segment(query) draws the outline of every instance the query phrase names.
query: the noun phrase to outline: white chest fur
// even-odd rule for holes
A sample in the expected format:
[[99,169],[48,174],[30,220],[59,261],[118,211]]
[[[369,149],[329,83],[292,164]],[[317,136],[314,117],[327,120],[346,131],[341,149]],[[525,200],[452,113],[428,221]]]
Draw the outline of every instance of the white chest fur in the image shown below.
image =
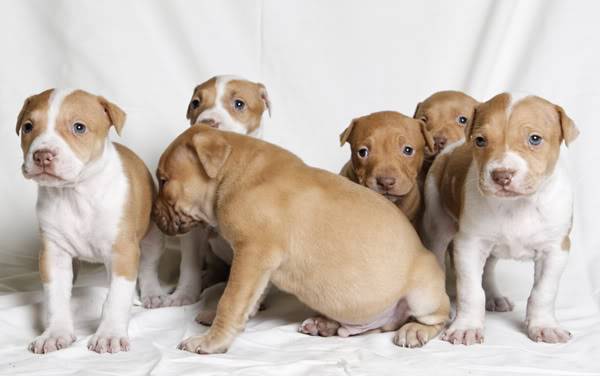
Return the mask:
[[559,244],[568,232],[571,225],[572,213],[572,189],[564,166],[565,160],[559,160],[553,174],[542,185],[536,193],[528,197],[512,198],[500,198],[483,196],[477,186],[478,178],[476,168],[472,165],[467,175],[464,212],[460,220],[460,228],[462,232],[467,232],[491,246],[491,254],[499,258],[507,258],[524,260],[537,258],[550,249],[552,245]]
[[127,197],[128,183],[120,158],[113,144],[107,141],[102,157],[86,166],[79,181],[72,186],[59,188],[49,187],[39,187],[37,206],[37,213],[41,231],[45,240],[52,242],[71,255],[84,260],[102,262],[110,257],[113,245],[118,233],[118,229],[122,216],[124,204]]

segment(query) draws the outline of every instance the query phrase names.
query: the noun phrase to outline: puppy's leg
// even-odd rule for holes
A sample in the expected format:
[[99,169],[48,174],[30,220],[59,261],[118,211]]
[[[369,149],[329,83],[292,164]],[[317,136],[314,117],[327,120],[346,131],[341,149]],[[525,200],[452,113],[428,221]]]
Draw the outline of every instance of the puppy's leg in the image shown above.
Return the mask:
[[40,270],[40,274],[43,284],[44,295],[47,314],[47,329],[29,345],[29,350],[38,354],[51,352],[70,346],[75,340],[70,304],[73,275],[72,257],[50,241],[44,241],[44,245],[40,253],[39,262]]
[[158,270],[160,258],[164,250],[164,236],[160,231],[156,225],[152,223],[149,231],[141,242],[141,257],[139,266],[140,270],[138,279],[142,303],[145,308],[153,308],[160,307],[162,303],[161,297],[163,294],[159,281]]
[[490,311],[502,312],[513,311],[514,305],[511,300],[501,294],[495,282],[495,266],[498,258],[491,256],[486,261],[483,274],[483,286],[486,298],[486,310]]
[[441,338],[451,343],[469,345],[483,342],[483,328],[485,313],[485,294],[482,287],[482,275],[485,262],[492,247],[488,242],[471,237],[459,232],[454,240],[454,249],[455,265],[457,276],[457,314],[455,320]]
[[[216,310],[210,309],[202,308],[196,317],[195,321],[202,325],[211,326],[213,322],[216,315]],[[271,288],[271,284],[268,284],[250,313],[249,318],[253,317],[260,311],[265,310],[264,302]]]
[[162,302],[162,306],[179,306],[193,304],[198,300],[201,291],[202,271],[203,266],[206,256],[209,251],[208,236],[208,229],[199,225],[181,237],[181,253],[180,274],[177,286],[174,292],[170,295],[163,297]]
[[563,343],[569,341],[572,336],[571,333],[561,328],[558,323],[555,317],[554,308],[559,281],[567,262],[568,253],[558,246],[547,251],[545,256],[535,261],[535,268],[534,285],[529,298],[527,306],[526,322],[529,338],[537,342],[558,343]]
[[227,350],[239,332],[243,330],[249,316],[268,284],[271,274],[278,266],[280,262],[280,256],[273,252],[265,252],[252,248],[245,247],[235,251],[230,276],[223,294],[218,304],[216,316],[213,324],[206,334],[185,339],[178,347],[183,350],[199,353],[221,353]]
[[448,246],[456,233],[457,227],[455,222],[445,211],[441,205],[439,190],[436,182],[434,176],[428,176],[425,189],[425,212],[423,218],[422,230],[423,242],[426,248],[433,252],[442,268],[445,272],[445,257]]
[[125,243],[118,243],[113,251],[111,260],[106,265],[110,280],[109,292],[103,306],[101,322],[96,332],[90,339],[88,343],[88,349],[100,353],[108,352],[113,353],[129,350],[128,327],[132,302],[135,291],[135,284],[138,268],[140,250],[136,243],[132,241]]

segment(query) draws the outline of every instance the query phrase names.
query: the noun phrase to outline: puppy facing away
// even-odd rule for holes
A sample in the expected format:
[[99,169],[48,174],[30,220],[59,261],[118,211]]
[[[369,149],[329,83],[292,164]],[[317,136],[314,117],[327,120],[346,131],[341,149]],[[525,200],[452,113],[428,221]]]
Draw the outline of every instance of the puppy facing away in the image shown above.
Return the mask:
[[155,188],[151,175],[142,161],[129,149],[108,139],[109,128],[113,125],[119,134],[124,126],[126,115],[120,108],[102,97],[79,90],[51,89],[27,98],[18,117],[16,131],[20,134],[24,160],[21,170],[26,178],[34,180],[38,185],[37,213],[42,243],[39,259],[40,276],[42,280],[48,319],[46,330],[30,344],[29,349],[35,353],[47,353],[67,347],[75,340],[70,301],[73,276],[72,259],[104,263],[108,269],[110,283],[108,295],[103,307],[100,325],[87,344],[91,351],[112,353],[129,350],[128,330],[129,314],[135,289],[140,249],[155,251],[162,247],[162,233],[149,221]]
[[[420,346],[439,333],[449,315],[449,300],[444,290],[444,275],[433,254],[424,248],[408,219],[387,198],[337,175],[308,166],[290,152],[263,141],[229,132],[223,132],[202,126],[190,128],[173,141],[161,157],[157,171],[160,187],[153,214],[158,225],[167,234],[185,233],[202,221],[216,228],[234,249],[231,272],[223,295],[218,304],[215,321],[206,334],[185,339],[180,345],[181,349],[198,353],[217,353],[226,351],[242,329],[269,281],[282,290],[292,294],[319,313],[319,317],[307,320],[299,330],[311,334],[338,334],[343,336],[357,334],[372,330],[398,330],[393,341],[400,346]],[[337,329],[320,332],[322,322]],[[405,323],[408,317],[414,317],[414,322]]]
[[340,142],[342,146],[349,141],[351,148],[351,160],[344,165],[340,174],[383,195],[404,212],[411,222],[416,223],[422,208],[421,189],[418,178],[426,153],[434,153],[434,142],[430,134],[425,128],[425,123],[396,112],[385,111],[375,113],[354,119],[340,136]]
[[562,143],[569,145],[578,136],[578,130],[562,108],[536,96],[518,97],[505,93],[496,96],[477,107],[474,120],[465,130],[466,142],[445,149],[434,162],[426,180],[425,242],[441,261],[449,241],[453,241],[458,293],[456,318],[443,337],[453,343],[468,345],[483,341],[483,331],[486,302],[506,299],[500,293],[495,284],[493,270],[498,258],[533,260],[535,265],[534,284],[527,304],[526,321],[528,335],[532,340],[552,343],[569,341],[571,334],[560,327],[555,317],[554,308],[559,281],[566,264],[570,246],[569,235],[572,223],[573,200]]
[[427,131],[432,135],[435,145],[435,149],[434,153],[428,154],[427,162],[427,169],[434,158],[444,147],[453,143],[464,139],[465,129],[472,121],[475,108],[479,102],[465,93],[457,91],[439,91],[418,104],[415,110],[414,118],[419,119],[425,122]]
[[[176,289],[172,294],[164,294],[160,286],[158,275],[158,266],[162,250],[142,255],[139,278],[143,307],[152,308],[191,304],[197,301],[202,290],[226,278],[226,268],[223,262],[230,264],[232,252],[228,244],[217,234],[199,226],[181,237],[181,254],[180,275]],[[201,124],[215,128],[258,137],[261,136],[266,113],[271,114],[271,105],[266,88],[263,84],[249,81],[239,77],[222,75],[214,77],[195,87],[187,111],[187,118],[192,126]],[[210,323],[215,311],[208,311],[201,317],[201,323]],[[203,278],[199,278],[204,267],[206,270]]]

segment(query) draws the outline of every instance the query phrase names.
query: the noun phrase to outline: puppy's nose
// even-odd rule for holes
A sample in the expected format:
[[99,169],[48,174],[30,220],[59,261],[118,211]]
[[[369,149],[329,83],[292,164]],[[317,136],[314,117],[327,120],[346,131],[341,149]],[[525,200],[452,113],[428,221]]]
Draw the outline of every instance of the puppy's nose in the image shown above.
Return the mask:
[[206,118],[208,119],[204,119],[200,120],[200,123],[215,128],[219,128],[220,123],[216,121],[217,120],[210,118]]
[[48,149],[41,149],[34,152],[33,157],[34,162],[37,166],[42,167],[50,165],[53,159],[55,158],[56,154],[50,150]]
[[445,146],[447,142],[447,138],[445,137],[439,136],[435,136],[434,139],[434,143],[438,151],[443,149]]
[[491,172],[491,174],[492,178],[495,183],[503,187],[507,186],[510,184],[515,172],[514,170],[504,169],[496,169]]
[[380,177],[382,176],[376,177],[377,186],[383,189],[388,190],[393,187],[396,181],[397,180],[393,177]]

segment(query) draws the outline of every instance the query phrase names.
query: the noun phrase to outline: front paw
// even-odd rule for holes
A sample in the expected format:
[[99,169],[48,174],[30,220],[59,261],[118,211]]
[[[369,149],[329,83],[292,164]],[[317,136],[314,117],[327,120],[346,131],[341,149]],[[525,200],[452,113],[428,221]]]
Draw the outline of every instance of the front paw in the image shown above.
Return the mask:
[[162,303],[161,307],[171,307],[189,305],[193,304],[198,300],[190,295],[173,293],[174,294],[163,296],[162,299]]
[[308,318],[302,322],[298,329],[299,332],[313,336],[317,336],[327,337],[336,335],[340,326],[339,322],[330,319],[322,316],[318,316],[316,317]]
[[52,331],[47,333],[46,332],[35,339],[28,347],[29,351],[38,354],[43,354],[59,350],[67,347],[71,345],[76,339],[72,332],[66,331]]
[[410,322],[403,325],[396,333],[392,342],[398,346],[412,348],[421,347],[434,337],[439,334],[440,330],[443,325],[426,325],[415,322]]
[[486,310],[494,312],[506,312],[514,310],[514,305],[510,299],[506,297],[502,296],[492,297],[486,299]]
[[129,338],[125,335],[113,334],[101,333],[97,333],[90,338],[87,348],[91,351],[94,351],[98,353],[117,353],[121,351],[129,351],[130,347]]
[[150,295],[142,298],[142,303],[143,307],[148,309],[159,308],[164,306],[163,299],[166,295]]
[[229,349],[230,341],[219,340],[215,338],[209,334],[197,336],[187,338],[178,345],[178,349],[199,354],[211,354],[224,353]]
[[528,335],[530,339],[536,342],[555,343],[565,343],[569,341],[572,337],[571,333],[557,326],[555,327],[529,326],[528,329]]
[[453,344],[459,344],[468,345],[479,344],[483,343],[484,338],[483,331],[483,327],[467,327],[455,325],[451,325],[443,334],[441,339],[449,342]]

